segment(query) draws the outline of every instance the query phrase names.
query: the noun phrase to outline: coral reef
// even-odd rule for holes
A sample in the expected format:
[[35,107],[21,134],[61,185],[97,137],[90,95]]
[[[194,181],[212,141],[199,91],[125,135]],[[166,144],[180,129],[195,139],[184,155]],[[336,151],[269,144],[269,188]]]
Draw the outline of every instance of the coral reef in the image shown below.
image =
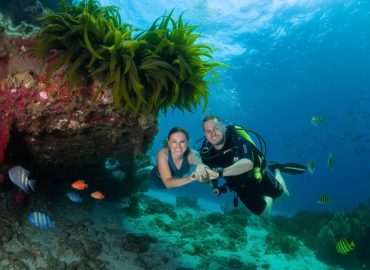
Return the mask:
[[44,10],[41,4],[38,0],[10,0],[8,1],[2,1],[0,8],[0,12],[8,17],[12,20],[14,24],[18,25],[22,23],[27,23],[36,24],[38,23],[37,18],[43,14]]
[[64,83],[64,70],[60,70],[54,76],[52,81],[46,81],[45,63],[34,55],[30,47],[33,43],[32,39],[9,35],[4,32],[0,37],[0,103],[0,173],[2,178],[7,175],[6,170],[13,164],[21,165],[36,174],[39,184],[50,181],[71,181],[78,177],[84,177],[90,181],[100,181],[106,175],[102,165],[106,157],[114,157],[119,160],[126,171],[128,181],[119,184],[115,181],[110,181],[105,183],[106,188],[112,190],[114,196],[129,194],[139,190],[144,176],[135,177],[138,168],[135,158],[143,157],[138,162],[143,163],[145,159],[144,154],[152,141],[157,131],[157,123],[156,119],[139,114],[135,116],[120,111],[114,108],[112,96],[109,91],[104,91],[97,100],[93,100],[91,95],[99,89],[99,83],[95,82],[89,87],[85,86],[71,90]]
[[[318,248],[320,258],[331,263],[335,262],[339,262],[344,266],[349,268],[352,267],[357,269],[363,266],[370,267],[370,260],[368,255],[370,251],[369,237],[370,225],[370,208],[365,204],[360,204],[357,208],[352,211],[345,211],[336,213],[330,221],[326,225],[322,227],[317,236],[318,240],[321,244]],[[353,256],[344,256],[341,254],[337,253],[335,248],[340,238],[345,238],[355,242],[356,246],[356,251],[351,254]]]
[[176,196],[176,207],[179,208],[187,208],[200,209],[200,207],[196,197],[192,196]]
[[[45,9],[51,9],[55,11],[57,10],[59,5],[61,1],[59,0],[9,0],[5,1],[1,1],[0,9],[0,13],[3,13],[3,15],[11,20],[17,27],[23,25],[40,25],[40,20],[36,19],[45,14]],[[65,2],[71,4],[73,0],[62,0]]]
[[322,212],[324,213],[317,212],[301,211],[290,217],[278,215],[273,217],[272,221],[278,231],[279,231],[285,235],[289,235],[297,237],[303,240],[307,246],[313,249],[317,249],[318,245],[320,245],[317,240],[317,235],[323,226],[327,224],[333,216],[335,214],[328,212]]
[[157,19],[150,28],[133,38],[134,28],[129,24],[122,24],[118,9],[114,6],[102,7],[98,1],[92,0],[83,0],[76,5],[62,4],[60,13],[50,12],[41,19],[43,25],[37,36],[35,50],[40,56],[48,57],[50,64],[48,68],[48,77],[58,69],[64,66],[69,66],[65,75],[67,84],[72,87],[88,84],[95,79],[103,83],[93,96],[98,97],[105,88],[112,89],[114,105],[122,110],[156,116],[161,111],[165,111],[169,108],[187,109],[191,111],[204,101],[204,110],[207,104],[208,90],[208,82],[204,78],[209,72],[218,78],[214,68],[225,64],[211,61],[213,49],[206,44],[196,43],[200,35],[194,33],[196,27],[185,24],[181,15],[176,22],[172,17],[172,12]]
[[273,253],[281,253],[281,252],[285,254],[294,255],[299,249],[299,245],[296,239],[292,238],[294,237],[280,235],[275,233],[272,233],[267,235],[266,240],[267,245],[266,250],[266,254]]
[[[338,265],[328,266],[317,260],[313,252],[306,247],[297,237],[289,235],[279,230],[273,223],[263,222],[256,216],[248,215],[245,209],[239,208],[227,214],[216,213],[190,207],[177,208],[173,205],[139,193],[123,199],[121,203],[88,200],[84,198],[84,204],[73,204],[65,195],[65,185],[59,182],[57,189],[60,191],[51,203],[41,196],[31,196],[31,203],[15,210],[16,203],[10,193],[0,193],[0,269],[136,269],[287,269],[292,267],[296,269],[329,269],[344,270]],[[31,209],[45,212],[55,221],[56,227],[46,230],[41,230],[27,221],[27,216]],[[368,269],[361,258],[362,265],[355,261],[350,266],[338,259],[337,264],[346,265],[345,269]],[[366,218],[368,209],[357,209],[355,216]],[[357,248],[366,248],[367,238]],[[356,259],[357,251],[350,256]],[[309,218],[308,212],[304,215]],[[81,195],[87,197],[88,193]],[[344,256],[348,262],[348,256]]]
[[[116,239],[122,239],[125,234],[120,230],[116,228],[118,224],[114,224],[114,210],[110,209],[102,209],[93,205],[87,205],[83,208],[79,209],[76,215],[70,214],[77,209],[65,202],[64,196],[54,200],[54,208],[48,207],[50,211],[50,215],[58,222],[55,228],[47,230],[41,230],[30,224],[27,220],[28,206],[19,211],[16,218],[14,215],[13,201],[9,195],[5,195],[0,202],[1,209],[0,213],[1,217],[0,222],[1,233],[0,246],[0,269],[111,269],[121,269],[128,264],[129,259],[125,258],[122,254],[121,244]],[[44,206],[49,204],[37,197],[37,202],[35,201],[33,207]],[[114,265],[111,264],[112,260],[106,255],[118,258]],[[113,254],[108,254],[104,255],[109,248]],[[101,219],[105,219],[102,224]],[[111,248],[113,244],[115,248]]]
[[[0,14],[0,37],[7,35],[17,36],[25,38],[31,38],[33,37],[37,27],[24,21],[23,20],[20,24],[15,26],[12,21],[1,13]],[[0,49],[0,58],[3,58],[7,53],[3,47],[1,48]]]
[[[187,207],[176,208],[176,215],[173,215],[172,210],[174,206],[143,195],[136,195],[135,206],[137,215],[128,217],[125,224],[130,223],[134,224],[131,228],[136,236],[149,235],[144,237],[155,237],[163,250],[171,250],[173,254],[169,257],[168,266],[172,263],[171,256],[182,258],[182,260],[176,260],[177,269],[285,269],[280,263],[285,260],[289,266],[293,265],[298,269],[331,269],[318,262],[313,267],[314,255],[302,242],[299,238],[280,231],[273,223],[263,222],[257,217],[252,215],[244,208],[237,208],[225,214],[217,212],[207,212],[201,209],[196,209],[191,205]],[[162,264],[168,257],[164,256],[159,260]],[[126,214],[127,206],[130,202],[126,200],[124,209]],[[154,208],[150,205],[155,205],[158,211],[146,210]],[[184,260],[188,261],[186,265],[191,268],[184,268]],[[154,244],[150,243],[149,250],[154,249]]]
[[158,240],[154,238],[147,235],[138,235],[130,233],[123,238],[122,243],[122,248],[127,251],[139,253],[144,253],[148,251],[150,243],[154,243]]
[[[275,231],[272,242],[274,246],[281,246],[285,245],[287,250],[295,250],[294,241],[290,241],[289,238],[294,237],[300,240],[307,246],[316,251],[317,257],[329,264],[338,265],[338,264],[347,269],[367,269],[370,264],[369,256],[370,252],[369,238],[370,232],[370,210],[368,205],[361,203],[358,207],[351,211],[343,211],[335,213],[325,212],[313,212],[303,211],[296,214],[292,217],[280,216],[273,217],[272,221],[273,227],[270,229]],[[336,251],[336,246],[342,237],[355,242],[356,248],[349,254],[345,255],[341,254]]]
[[126,204],[124,208],[124,212],[131,216],[135,217],[142,215],[148,215],[165,214],[171,217],[171,218],[175,218],[177,214],[173,205],[169,204],[145,195],[137,196],[133,195],[126,199]]
[[[209,73],[217,77],[214,68],[223,64],[212,61],[212,48],[205,44],[195,43],[200,36],[194,33],[196,27],[187,25],[180,16],[177,21],[172,16],[172,12],[157,19],[149,29],[133,37],[135,30],[131,25],[122,23],[116,6],[103,7],[98,1],[84,0],[72,6],[70,1],[61,1],[58,12],[50,10],[41,18],[42,28],[36,28],[23,23],[15,27],[10,21],[1,17],[0,44],[0,179],[6,178],[7,170],[11,165],[21,165],[33,173],[39,184],[38,190],[51,187],[53,181],[71,181],[77,178],[84,178],[98,187],[111,191],[111,198],[128,195],[149,188],[145,181],[147,169],[151,164],[144,155],[157,132],[157,114],[170,108],[191,110],[203,102],[206,107],[209,82],[204,77]],[[116,181],[101,168],[106,157],[116,158],[122,166],[125,177]],[[27,1],[27,5],[38,6],[34,1]],[[103,185],[101,179],[109,178]],[[10,5],[3,8],[15,7]]]

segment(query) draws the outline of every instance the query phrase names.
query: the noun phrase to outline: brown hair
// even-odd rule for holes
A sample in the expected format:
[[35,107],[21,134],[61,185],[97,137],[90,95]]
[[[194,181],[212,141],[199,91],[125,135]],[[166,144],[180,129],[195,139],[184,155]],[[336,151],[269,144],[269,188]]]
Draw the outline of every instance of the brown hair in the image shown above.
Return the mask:
[[169,131],[169,133],[167,139],[169,140],[171,135],[175,133],[180,132],[185,134],[187,140],[189,141],[189,135],[187,131],[183,128],[179,127],[175,127],[173,128]]

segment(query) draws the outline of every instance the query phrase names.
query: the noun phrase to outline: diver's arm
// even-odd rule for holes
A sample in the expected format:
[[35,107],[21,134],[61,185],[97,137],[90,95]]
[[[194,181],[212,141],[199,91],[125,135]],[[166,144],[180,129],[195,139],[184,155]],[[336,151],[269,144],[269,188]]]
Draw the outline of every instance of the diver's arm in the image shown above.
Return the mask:
[[207,169],[209,169],[209,167],[205,164],[203,164],[201,157],[198,151],[192,149],[189,154],[189,164],[192,165],[196,165],[196,169],[195,170],[192,174],[191,177],[195,177],[199,182],[205,183],[209,182]]
[[242,174],[247,172],[253,169],[253,162],[249,159],[243,158],[236,162],[232,165],[228,167],[224,168],[223,175],[226,176],[233,176]]
[[168,162],[168,158],[167,149],[165,148],[161,150],[160,150],[157,155],[157,164],[159,173],[163,183],[164,184],[166,188],[173,188],[182,186],[187,184],[196,180],[196,179],[197,178],[192,175],[187,177],[181,178],[173,178],[170,169]]
[[203,164],[199,152],[193,149],[190,149],[188,157],[189,164],[192,165],[196,165]]
[[196,171],[198,172],[202,172],[206,173],[206,168],[210,168],[205,164],[203,164],[201,157],[198,151],[191,149],[188,158],[190,166],[191,165],[197,165],[196,167]]
[[234,176],[242,174],[247,172],[253,169],[254,165],[253,160],[254,159],[253,155],[253,151],[251,143],[244,138],[243,136],[239,135],[239,139],[237,140],[238,150],[238,154],[239,160],[231,165],[229,166],[224,168],[223,172],[223,176]]
[[[223,176],[234,176],[242,174],[247,172],[253,169],[253,162],[249,159],[243,158],[241,159],[230,166],[224,168],[223,172]],[[219,177],[219,173],[213,170],[207,169],[207,171],[211,180],[217,179]]]

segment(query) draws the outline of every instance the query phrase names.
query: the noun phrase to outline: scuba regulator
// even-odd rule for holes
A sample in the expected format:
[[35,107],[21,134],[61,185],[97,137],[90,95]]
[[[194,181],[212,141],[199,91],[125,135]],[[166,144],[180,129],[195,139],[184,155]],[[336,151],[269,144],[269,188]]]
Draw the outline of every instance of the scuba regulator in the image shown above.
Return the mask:
[[[218,168],[214,168],[213,170],[219,173],[219,177],[216,179],[212,181],[212,195],[215,196],[219,196],[222,194],[223,194],[227,193],[228,189],[227,188],[227,183],[222,184],[224,185],[219,186],[218,180],[223,177],[223,170],[225,170],[221,167],[216,167]],[[238,205],[238,196],[236,192],[234,190],[234,194],[233,203],[234,207],[237,207]]]
[[227,192],[227,183],[223,184],[224,185],[219,186],[218,180],[223,177],[223,170],[225,170],[221,167],[217,167],[217,168],[212,169],[219,173],[219,177],[216,179],[212,181],[212,195],[214,196],[218,196]]

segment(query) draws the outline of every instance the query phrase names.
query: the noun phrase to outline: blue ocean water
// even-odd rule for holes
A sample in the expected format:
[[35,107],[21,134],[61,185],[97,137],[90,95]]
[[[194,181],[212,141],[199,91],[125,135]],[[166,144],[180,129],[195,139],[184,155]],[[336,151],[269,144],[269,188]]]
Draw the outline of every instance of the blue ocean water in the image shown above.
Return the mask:
[[[172,127],[180,125],[189,130],[193,142],[202,137],[201,120],[205,114],[216,114],[228,121],[254,130],[261,134],[267,143],[269,160],[307,164],[311,158],[316,162],[316,173],[296,176],[285,175],[291,197],[284,201],[277,200],[273,210],[280,212],[293,213],[302,210],[329,210],[336,211],[353,208],[360,202],[368,203],[370,195],[370,80],[370,1],[301,1],[297,0],[275,1],[222,1],[180,0],[174,1],[154,0],[148,1],[106,0],[100,2],[104,5],[114,5],[119,6],[123,20],[143,29],[147,29],[156,18],[173,9],[176,16],[185,11],[184,19],[194,25],[199,25],[198,32],[204,36],[204,41],[219,49],[214,54],[215,61],[226,62],[232,68],[219,70],[221,82],[210,86],[209,105],[203,114],[200,107],[194,113],[174,111],[160,116],[160,129],[151,151],[154,155],[162,146],[162,141]],[[212,199],[209,186],[192,185],[178,190],[187,194],[190,188],[196,196]],[[332,196],[332,203],[326,207],[316,203],[322,193]],[[312,115],[323,115],[323,123],[315,127],[310,122]],[[326,165],[328,153],[334,154],[334,170],[330,171]],[[227,202],[231,196],[213,199]]]

